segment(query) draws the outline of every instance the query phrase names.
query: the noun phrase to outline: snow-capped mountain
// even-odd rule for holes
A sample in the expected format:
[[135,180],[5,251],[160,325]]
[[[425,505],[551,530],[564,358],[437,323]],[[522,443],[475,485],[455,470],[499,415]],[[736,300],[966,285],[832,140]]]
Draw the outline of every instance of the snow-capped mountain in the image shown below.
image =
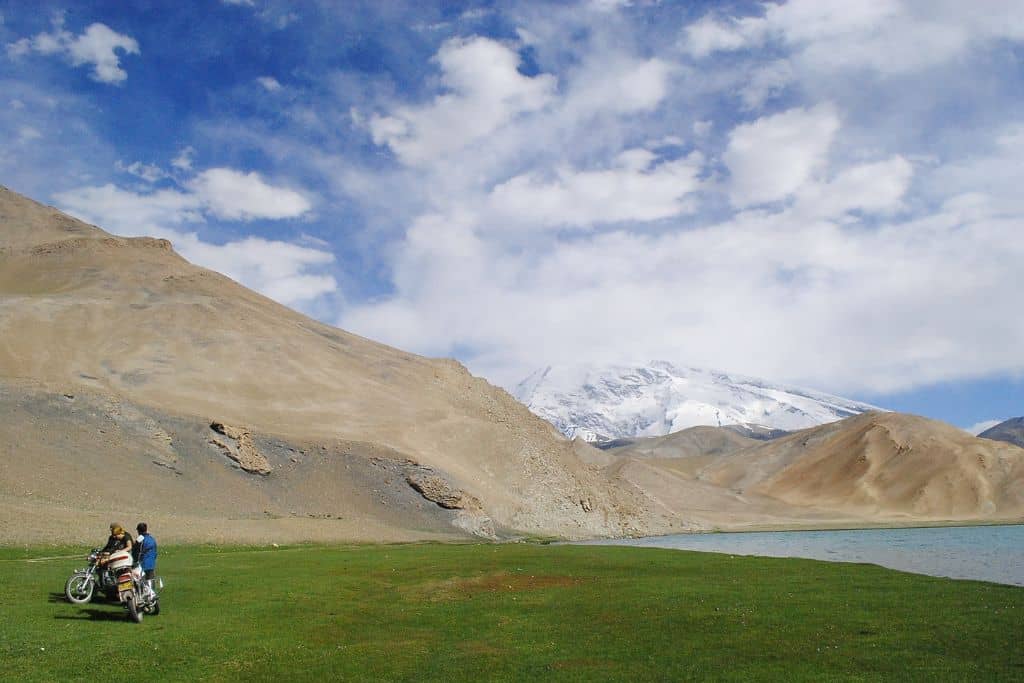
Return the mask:
[[518,384],[513,394],[536,414],[551,422],[569,438],[580,437],[588,441],[597,442],[613,439],[663,435],[698,425],[720,426],[738,424],[791,431],[823,424],[864,412],[881,409],[871,405],[814,391],[776,384],[753,378],[694,368],[681,368],[662,360],[643,365],[546,367],[535,372]]

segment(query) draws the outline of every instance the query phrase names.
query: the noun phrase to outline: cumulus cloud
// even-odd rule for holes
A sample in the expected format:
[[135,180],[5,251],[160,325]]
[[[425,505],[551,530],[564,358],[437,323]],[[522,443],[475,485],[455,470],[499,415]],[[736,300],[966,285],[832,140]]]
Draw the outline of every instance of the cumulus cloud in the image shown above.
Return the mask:
[[297,218],[311,209],[311,202],[300,193],[287,188],[271,186],[256,172],[245,173],[227,168],[214,168],[201,172],[185,184],[214,217],[229,220],[240,220]]
[[710,14],[684,28],[683,46],[694,58],[706,58],[717,52],[757,48],[769,43],[785,46],[805,69],[812,71],[867,68],[883,74],[903,74],[943,63],[962,55],[972,46],[984,41],[1004,39],[1019,40],[1024,37],[1024,24],[1019,5],[1011,0],[998,0],[986,4],[984,12],[965,12],[961,3],[944,1],[923,5],[902,0],[878,0],[871,2],[848,2],[844,0],[791,0],[783,3],[765,3],[763,16],[740,18]]
[[166,226],[175,226],[202,221],[202,202],[196,195],[169,189],[164,189],[144,194],[124,190],[112,184],[100,186],[86,186],[56,194],[54,198],[60,206],[84,220],[106,226],[118,234],[147,235],[146,230],[159,230]]
[[349,309],[338,322],[370,336],[430,353],[450,353],[454,342],[478,350],[474,366],[509,385],[538,362],[619,361],[635,358],[661,358],[854,391],[888,391],[990,371],[994,367],[1022,369],[1015,350],[1024,340],[1024,326],[1005,315],[1017,294],[1008,287],[1024,254],[1013,223],[949,207],[915,220],[895,222],[875,231],[823,219],[804,221],[791,210],[775,214],[742,214],[727,222],[687,231],[647,234],[618,230],[575,240],[548,239],[527,249],[504,249],[474,222],[438,216],[417,223],[407,236],[395,265],[397,292],[393,298]]
[[283,241],[252,237],[216,244],[201,240],[195,232],[176,235],[172,240],[179,251],[188,259],[225,274],[275,300],[288,305],[293,305],[335,292],[339,286],[331,274],[315,272],[335,262],[331,252]]
[[92,67],[91,78],[101,83],[118,84],[127,79],[127,72],[121,67],[120,60],[121,54],[134,55],[140,54],[138,42],[130,36],[118,33],[102,23],[93,23],[80,35],[76,36],[63,28],[63,20],[59,18],[52,32],[44,32],[30,38],[23,38],[7,46],[8,55],[15,58],[34,52],[44,55],[61,55],[74,66],[88,65]]
[[81,187],[54,195],[58,205],[79,218],[100,225],[114,233],[127,236],[154,236],[169,239],[184,257],[198,264],[218,271],[286,305],[298,305],[337,291],[338,286],[334,277],[322,270],[335,262],[331,251],[280,240],[246,237],[219,244],[202,239],[197,229],[213,217],[227,220],[278,219],[300,216],[310,208],[308,201],[296,192],[269,185],[256,174],[218,168],[204,171],[187,183],[185,191],[166,188],[148,192],[132,192],[111,184]]
[[747,28],[752,20],[738,21],[723,21],[708,15],[696,22],[689,24],[684,31],[685,36],[684,41],[685,48],[694,57],[703,58],[717,51],[727,51],[739,49],[752,40],[753,29]]
[[785,199],[797,191],[824,166],[829,148],[840,124],[836,109],[829,105],[819,105],[812,108],[796,108],[735,127],[730,133],[728,147],[722,157],[731,174],[730,199],[735,206],[740,207]]
[[[940,92],[924,91],[911,116],[881,128],[876,113],[849,109],[848,102],[884,97],[868,80],[812,79],[845,67],[896,75],[946,59],[947,52],[897,66],[850,58],[874,40],[889,58],[900,59],[884,19],[900,22],[912,10],[898,2],[862,6],[798,2],[766,6],[758,17],[711,16],[692,26],[684,51],[701,62],[699,70],[660,52],[590,29],[594,43],[572,46],[570,60],[551,46],[573,20],[521,22],[540,72],[558,80],[540,107],[521,111],[466,147],[397,160],[406,166],[408,226],[387,254],[392,293],[342,310],[337,323],[371,337],[431,355],[459,354],[475,370],[508,387],[538,364],[581,361],[609,362],[662,358],[848,392],[884,392],[993,373],[1024,371],[1015,349],[1024,341],[1024,325],[1004,313],[1012,307],[1023,244],[1013,237],[1024,203],[1015,199],[1023,134],[1011,125],[980,133],[968,152],[941,146],[928,133],[948,129],[931,107],[942,107]],[[420,104],[388,108],[376,119],[375,142],[416,138],[409,113],[433,112],[439,100],[456,92],[450,88]],[[843,52],[812,66],[820,32]],[[460,134],[458,117],[435,128],[438,140]],[[967,46],[994,32],[966,21]],[[935,25],[953,25],[951,4],[937,9]],[[709,57],[723,50],[750,52],[719,63]],[[930,24],[910,35],[915,41],[937,29]]]
[[520,58],[513,49],[489,38],[475,37],[467,39],[451,39],[443,44],[435,58],[442,72],[442,83],[447,90],[424,107],[400,107],[387,116],[374,115],[368,124],[375,144],[388,146],[405,164],[416,165],[426,163],[466,146],[492,133],[521,113],[540,109],[549,103],[556,81],[551,75],[526,76],[519,72]]
[[798,191],[798,214],[803,215],[813,215],[823,217],[836,217],[850,211],[861,211],[867,213],[890,213],[900,208],[902,200],[909,186],[913,173],[913,165],[902,156],[895,156],[887,160],[857,165],[845,169],[830,181],[821,183],[808,183]]
[[561,167],[551,181],[534,175],[516,176],[496,186],[489,196],[488,213],[504,223],[538,227],[570,226],[580,228],[589,228],[597,224],[627,221],[652,221],[692,212],[696,205],[686,197],[699,188],[698,176],[704,159],[698,152],[679,160],[658,162],[657,156],[645,148],[623,151],[610,169],[582,171]]
[[622,114],[650,111],[656,108],[663,100],[667,93],[672,67],[668,62],[657,58],[639,60],[618,56],[597,61],[591,67],[575,74],[572,87],[562,107],[565,112],[584,118],[606,111]]

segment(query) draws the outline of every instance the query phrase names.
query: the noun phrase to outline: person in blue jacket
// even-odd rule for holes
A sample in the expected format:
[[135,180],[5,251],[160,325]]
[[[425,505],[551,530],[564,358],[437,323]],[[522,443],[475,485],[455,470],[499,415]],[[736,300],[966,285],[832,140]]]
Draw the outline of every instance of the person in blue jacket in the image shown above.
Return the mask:
[[148,525],[144,522],[140,522],[136,528],[139,535],[135,545],[138,550],[136,560],[140,565],[143,572],[143,577],[147,582],[152,580],[155,576],[156,563],[157,557],[157,543],[154,537],[148,533]]

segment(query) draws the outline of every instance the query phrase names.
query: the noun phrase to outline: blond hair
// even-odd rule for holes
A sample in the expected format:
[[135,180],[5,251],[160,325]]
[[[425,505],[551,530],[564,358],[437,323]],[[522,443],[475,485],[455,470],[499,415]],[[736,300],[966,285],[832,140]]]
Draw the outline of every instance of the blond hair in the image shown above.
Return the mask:
[[117,536],[122,535],[125,531],[123,527],[119,524],[115,523],[111,525],[111,531],[112,535]]

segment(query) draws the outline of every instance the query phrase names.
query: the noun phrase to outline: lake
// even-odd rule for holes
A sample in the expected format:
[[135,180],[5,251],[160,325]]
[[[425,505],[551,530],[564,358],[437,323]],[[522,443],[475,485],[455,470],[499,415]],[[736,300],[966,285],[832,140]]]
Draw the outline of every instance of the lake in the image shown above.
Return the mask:
[[828,561],[871,563],[898,570],[941,577],[978,580],[1024,586],[1024,525],[1000,526],[765,532],[693,534],[598,541],[591,543],[664,548],[773,557],[796,557]]

